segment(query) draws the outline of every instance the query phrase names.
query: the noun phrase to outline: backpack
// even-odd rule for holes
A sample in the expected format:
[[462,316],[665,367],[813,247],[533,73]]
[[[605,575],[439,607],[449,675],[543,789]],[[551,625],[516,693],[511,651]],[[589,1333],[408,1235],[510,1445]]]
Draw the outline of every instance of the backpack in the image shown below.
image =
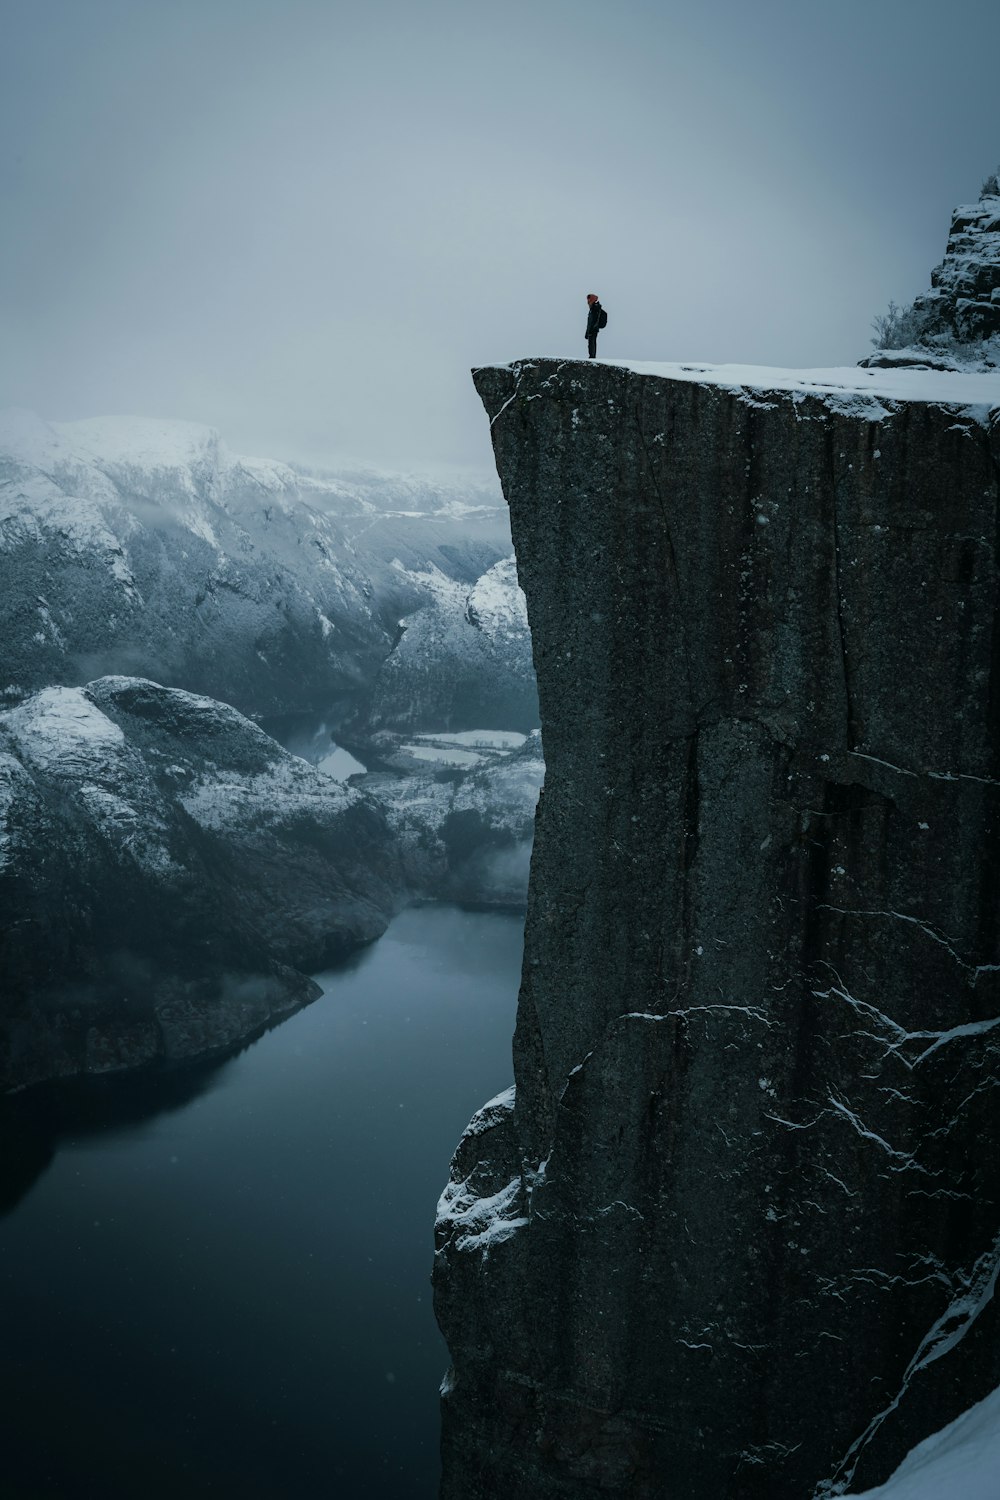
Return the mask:
[[607,311],[602,307],[599,317],[598,325],[599,329],[603,329],[607,326],[608,318]]

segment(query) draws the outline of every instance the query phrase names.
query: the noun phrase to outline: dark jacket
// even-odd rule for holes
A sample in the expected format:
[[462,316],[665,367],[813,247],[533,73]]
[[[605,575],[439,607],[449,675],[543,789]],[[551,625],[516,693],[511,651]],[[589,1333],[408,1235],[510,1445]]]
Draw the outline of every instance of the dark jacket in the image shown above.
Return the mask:
[[589,338],[595,335],[600,331],[599,324],[601,309],[601,305],[599,300],[591,304],[589,310],[586,331],[586,336]]

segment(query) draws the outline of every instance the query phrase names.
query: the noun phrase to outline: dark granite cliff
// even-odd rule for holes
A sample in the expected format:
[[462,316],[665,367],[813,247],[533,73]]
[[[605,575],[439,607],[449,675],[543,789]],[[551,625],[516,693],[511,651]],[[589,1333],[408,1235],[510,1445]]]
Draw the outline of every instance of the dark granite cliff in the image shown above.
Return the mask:
[[476,372],[509,505],[537,670],[547,776],[538,815],[514,1056],[516,1089],[483,1108],[459,1146],[440,1208],[435,1276],[438,1315],[454,1360],[443,1398],[446,1500],[619,1496],[645,1500],[798,1500],[878,1483],[913,1445],[1000,1381],[994,1288],[999,1267],[1000,1070],[1000,593],[1000,390],[971,407],[969,377],[896,372],[889,396],[867,370],[842,389],[663,367],[670,374],[543,360]]

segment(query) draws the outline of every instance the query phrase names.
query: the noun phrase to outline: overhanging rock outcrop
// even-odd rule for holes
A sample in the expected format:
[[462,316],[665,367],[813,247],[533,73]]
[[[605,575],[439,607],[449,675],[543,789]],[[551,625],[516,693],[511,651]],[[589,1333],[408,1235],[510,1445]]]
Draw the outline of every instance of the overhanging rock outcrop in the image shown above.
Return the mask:
[[995,377],[859,370],[799,372],[540,361],[476,371],[512,521],[538,676],[546,775],[537,821],[514,1057],[516,1089],[485,1106],[462,1139],[440,1207],[435,1278],[438,1315],[454,1360],[443,1390],[446,1499],[627,1496],[633,1500],[802,1500],[880,1482],[908,1448],[1000,1381],[994,1289],[1000,1261],[1000,950],[1000,612],[997,599],[1000,388]]

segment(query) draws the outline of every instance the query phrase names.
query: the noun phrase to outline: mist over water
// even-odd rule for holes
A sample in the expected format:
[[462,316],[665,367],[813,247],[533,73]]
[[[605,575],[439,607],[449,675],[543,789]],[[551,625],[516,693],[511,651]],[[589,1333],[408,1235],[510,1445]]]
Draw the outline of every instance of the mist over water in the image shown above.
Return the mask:
[[383,938],[343,968],[319,978],[324,996],[231,1060],[194,1069],[47,1090],[17,1102],[19,1151],[5,1161],[4,1201],[16,1204],[0,1224],[0,1282],[6,1313],[0,1356],[0,1395],[7,1418],[4,1500],[99,1495],[105,1500],[211,1495],[283,1500],[330,1495],[345,1500],[432,1500],[438,1477],[438,1387],[448,1362],[431,1310],[432,1215],[452,1150],[474,1109],[510,1083],[510,1047],[521,955],[521,918],[424,906],[403,912]]

